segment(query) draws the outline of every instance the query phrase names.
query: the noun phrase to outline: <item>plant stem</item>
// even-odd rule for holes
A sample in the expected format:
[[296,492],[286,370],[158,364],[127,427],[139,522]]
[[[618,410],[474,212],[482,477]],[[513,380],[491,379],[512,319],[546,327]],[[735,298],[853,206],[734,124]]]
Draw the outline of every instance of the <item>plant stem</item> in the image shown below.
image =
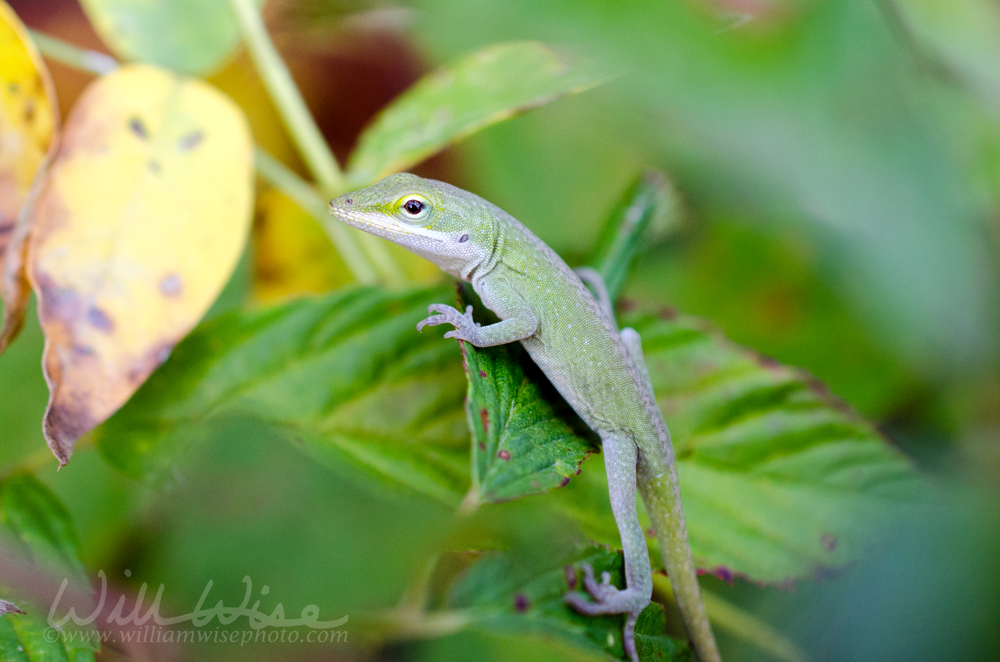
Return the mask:
[[327,204],[314,188],[272,156],[258,147],[255,151],[255,163],[258,172],[264,180],[284,193],[321,225],[338,250],[349,270],[358,281],[365,284],[376,284],[379,280],[379,276],[368,261],[364,257],[356,237],[348,226],[334,220],[328,212]]
[[[783,662],[806,662],[807,658],[802,650],[768,624],[713,593],[702,589],[701,595],[710,620],[718,627],[749,642],[760,650]],[[654,597],[660,602],[675,601],[675,596],[670,581],[666,576],[654,574]]]
[[103,53],[85,49],[33,29],[28,29],[29,33],[35,45],[43,56],[53,61],[97,75],[105,75],[118,67],[118,62],[112,57]]
[[[387,246],[384,240],[361,231],[360,238],[360,243],[380,274],[382,283],[391,287],[402,287],[410,283],[409,278],[401,268],[397,262],[388,251]],[[349,232],[360,232],[350,227]]]
[[229,0],[239,22],[251,57],[293,141],[296,145],[312,175],[325,195],[334,196],[345,192],[345,181],[335,157],[322,136],[284,62],[275,48],[266,30],[260,13],[253,0]]
[[[291,137],[323,195],[333,197],[345,192],[347,184],[334,155],[323,138],[284,62],[269,37],[258,9],[252,0],[229,0],[237,16],[251,57]],[[327,230],[347,262],[359,267],[365,256],[372,263],[366,270],[374,268],[379,280],[388,285],[406,285],[408,279],[381,241],[366,234],[357,242],[345,239],[352,231],[345,228],[334,230],[331,224],[324,205],[323,217],[316,216],[315,209],[306,208]],[[357,276],[358,271],[352,267]]]
[[411,639],[433,639],[456,633],[468,626],[472,619],[465,612],[450,610],[425,614],[395,609],[376,613],[360,619],[361,626],[369,635],[380,641],[403,641]]

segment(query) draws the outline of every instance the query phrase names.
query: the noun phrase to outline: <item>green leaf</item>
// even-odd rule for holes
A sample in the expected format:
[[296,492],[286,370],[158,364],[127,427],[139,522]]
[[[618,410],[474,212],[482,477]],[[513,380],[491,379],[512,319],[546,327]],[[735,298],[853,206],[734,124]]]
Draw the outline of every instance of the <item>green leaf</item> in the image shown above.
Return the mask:
[[69,581],[88,582],[79,554],[79,544],[68,511],[55,495],[32,475],[28,473],[17,473],[0,482],[0,541],[25,558],[44,569],[63,574]]
[[654,243],[656,238],[645,236],[647,229],[658,219],[658,239],[675,229],[680,215],[678,195],[669,179],[659,171],[649,170],[636,179],[624,193],[610,213],[596,244],[589,262],[602,276],[610,298],[614,300],[624,285],[633,260],[639,252]]
[[988,101],[994,110],[1000,109],[1000,8],[990,0],[895,0],[889,6],[921,45],[934,52],[943,63]]
[[525,110],[546,104],[562,96],[583,91],[604,82],[609,77],[591,64],[559,54],[543,44],[531,42],[515,42],[493,45],[449,64],[419,81],[390,104],[363,133],[349,163],[349,181],[356,186],[364,186],[392,173],[404,170],[473,133]]
[[[88,583],[79,555],[78,543],[68,512],[58,498],[30,474],[20,473],[0,481],[0,542],[17,556],[29,562],[59,581],[63,579],[79,585]],[[97,645],[96,630],[68,628],[62,637],[53,637],[54,631],[47,622],[48,605],[41,606],[29,596],[16,595],[18,608],[9,602],[0,599],[0,659],[7,661],[50,660],[93,661]],[[0,585],[0,592],[7,597],[15,597],[14,591]]]
[[[658,402],[672,433],[692,547],[698,566],[728,581],[739,574],[760,582],[782,582],[821,574],[857,558],[872,544],[889,518],[901,516],[920,494],[922,483],[911,462],[887,442],[877,431],[805,373],[781,365],[729,341],[695,317],[664,315],[634,314],[623,321],[639,331]],[[584,465],[585,480],[577,480],[557,495],[563,509],[578,519],[590,536],[601,542],[619,545],[598,462]]]
[[[184,444],[211,429],[210,422],[232,416],[250,417],[273,427],[304,450],[338,470],[360,469],[389,485],[407,488],[454,506],[468,488],[466,417],[462,403],[466,384],[460,375],[455,344],[432,332],[417,334],[413,325],[426,315],[426,305],[454,297],[449,287],[398,294],[372,289],[357,289],[290,303],[260,312],[227,314],[198,328],[120,412],[95,432],[101,451],[115,465],[136,476],[169,475]],[[699,565],[726,579],[741,574],[761,582],[782,582],[845,565],[877,539],[880,523],[913,499],[921,483],[911,464],[868,424],[826,394],[806,375],[766,360],[711,331],[697,318],[636,315],[626,320],[641,333],[658,400],[673,434],[692,543]],[[472,432],[487,448],[474,467],[487,501],[509,498],[552,486],[574,468],[586,446],[561,438],[558,426],[523,382],[536,368],[515,366],[530,360],[514,347],[500,353],[470,352]],[[595,541],[620,545],[609,504],[602,463],[590,461],[579,476],[543,502],[574,518]],[[490,429],[483,435],[480,403],[485,403]],[[527,423],[542,420],[541,433]],[[543,461],[537,466],[527,461],[534,454]],[[545,441],[528,454],[527,444]],[[513,464],[498,455],[507,449]]]
[[[568,591],[577,589],[581,584],[580,562],[590,563],[598,577],[604,571],[610,572],[614,585],[624,585],[623,554],[599,546],[581,547],[555,564],[536,567],[501,553],[487,554],[466,571],[453,586],[449,598],[449,606],[463,611],[471,625],[502,632],[531,633],[558,636],[593,652],[609,654],[618,659],[626,659],[621,637],[626,615],[583,616],[564,604],[564,596]],[[692,659],[687,645],[666,635],[663,606],[653,602],[641,614],[636,627],[636,644],[641,660],[687,661]]]
[[462,403],[465,387],[455,343],[433,333],[419,334],[415,328],[429,304],[455,298],[451,286],[391,294],[374,288],[345,290],[325,297],[304,299],[256,312],[233,312],[202,325],[177,347],[171,357],[115,416],[95,431],[97,444],[110,462],[132,476],[150,478],[169,474],[185,444],[203,434],[212,421],[234,416],[253,418],[272,427],[299,447],[333,467],[357,467],[391,485],[403,486],[453,505],[468,488],[467,440]]
[[50,627],[46,620],[46,609],[36,605],[25,605],[26,613],[11,612],[0,616],[0,658],[6,662],[32,662],[36,660],[47,660],[77,662],[94,662],[94,655],[98,638],[95,630],[82,631],[68,628],[59,636],[52,637],[57,631]]
[[[98,34],[114,53],[123,59],[150,63],[191,75],[206,75],[218,70],[233,53],[239,42],[239,26],[228,0],[81,0],[81,4]],[[263,6],[265,0],[258,0],[257,4]]]
[[466,501],[467,506],[482,502],[498,502],[547,491],[567,484],[571,477],[580,473],[579,466],[598,446],[586,437],[591,436],[582,422],[578,420],[534,365],[518,343],[479,349],[463,341],[462,349],[468,386],[466,413],[472,440],[473,489]]

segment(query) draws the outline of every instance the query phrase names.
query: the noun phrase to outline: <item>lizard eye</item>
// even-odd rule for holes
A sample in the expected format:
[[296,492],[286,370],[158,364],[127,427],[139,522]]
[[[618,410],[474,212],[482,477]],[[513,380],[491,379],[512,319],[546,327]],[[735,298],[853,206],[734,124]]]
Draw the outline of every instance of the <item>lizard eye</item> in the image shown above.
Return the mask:
[[429,201],[421,195],[415,194],[410,194],[399,201],[396,208],[401,219],[408,222],[421,221],[428,215],[431,210],[431,205]]

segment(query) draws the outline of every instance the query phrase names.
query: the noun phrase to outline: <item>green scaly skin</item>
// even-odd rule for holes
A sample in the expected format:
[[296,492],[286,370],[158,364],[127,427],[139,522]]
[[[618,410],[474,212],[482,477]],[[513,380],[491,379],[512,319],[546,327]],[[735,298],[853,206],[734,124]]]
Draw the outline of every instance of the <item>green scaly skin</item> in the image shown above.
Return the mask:
[[606,301],[603,307],[559,256],[512,216],[482,198],[448,184],[400,173],[386,178],[373,186],[338,197],[330,203],[330,213],[347,224],[396,243],[438,265],[447,272],[470,283],[482,300],[502,321],[482,327],[472,319],[471,306],[463,313],[448,305],[434,304],[416,329],[445,323],[456,327],[444,335],[483,347],[519,341],[578,415],[601,437],[607,469],[611,504],[623,544],[627,587],[613,587],[606,573],[599,583],[588,565],[583,566],[585,588],[592,599],[572,591],[565,601],[583,614],[625,613],[627,617],[623,639],[625,650],[634,662],[639,662],[633,637],[637,616],[650,602],[652,590],[651,563],[637,513],[636,490],[642,495],[655,530],[690,639],[701,662],[716,662],[720,657],[702,604],[684,518],[670,434],[653,396],[637,332],[628,328],[619,333]]

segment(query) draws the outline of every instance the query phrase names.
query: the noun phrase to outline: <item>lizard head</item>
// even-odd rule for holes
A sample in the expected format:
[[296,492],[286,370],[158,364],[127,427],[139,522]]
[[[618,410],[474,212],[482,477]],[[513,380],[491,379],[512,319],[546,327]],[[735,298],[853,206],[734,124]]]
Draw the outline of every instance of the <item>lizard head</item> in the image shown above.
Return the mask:
[[489,258],[493,243],[494,221],[493,206],[474,195],[445,183],[403,173],[389,176],[369,187],[345,194],[330,202],[330,211],[333,216],[351,226],[394,242],[436,264],[447,272],[464,277]]

